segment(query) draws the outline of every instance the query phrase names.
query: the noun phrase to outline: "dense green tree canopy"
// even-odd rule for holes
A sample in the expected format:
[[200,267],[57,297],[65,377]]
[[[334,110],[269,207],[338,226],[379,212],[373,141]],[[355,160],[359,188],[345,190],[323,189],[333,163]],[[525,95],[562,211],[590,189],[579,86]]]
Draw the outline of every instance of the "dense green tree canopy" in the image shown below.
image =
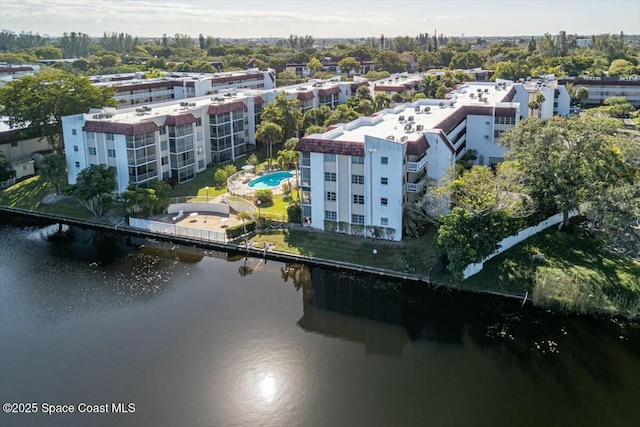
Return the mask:
[[273,141],[273,143],[279,143],[283,142],[287,139],[295,136],[302,123],[302,113],[300,107],[300,102],[296,99],[290,99],[284,92],[275,97],[274,101],[265,107],[261,116],[262,121],[271,122],[280,126],[282,134],[279,141]]
[[102,165],[93,165],[88,168],[83,169],[78,175],[76,179],[76,184],[69,187],[67,193],[75,198],[95,216],[102,216],[111,204],[117,185],[115,168]]
[[50,183],[54,186],[56,193],[60,193],[61,187],[67,183],[66,159],[64,155],[59,153],[54,153],[44,157],[41,163],[40,175],[42,179]]
[[116,106],[113,96],[115,89],[106,86],[100,87],[92,85],[88,78],[66,73],[58,70],[47,70],[39,73],[34,76],[28,76],[10,82],[0,89],[0,114],[8,116],[10,125],[17,127],[29,126],[35,129],[39,134],[48,139],[51,144],[56,145],[60,144],[61,126],[61,120],[63,116],[87,112],[91,107]]

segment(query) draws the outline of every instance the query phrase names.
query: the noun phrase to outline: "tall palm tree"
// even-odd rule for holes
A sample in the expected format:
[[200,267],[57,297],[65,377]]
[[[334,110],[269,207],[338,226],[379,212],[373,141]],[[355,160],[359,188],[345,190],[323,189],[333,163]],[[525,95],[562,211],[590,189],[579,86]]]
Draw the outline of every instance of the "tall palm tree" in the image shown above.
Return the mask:
[[267,144],[268,152],[268,168],[270,172],[271,170],[273,144],[277,143],[282,141],[283,135],[283,130],[281,126],[275,123],[266,121],[261,123],[256,130],[255,135],[256,139],[263,141]]
[[380,93],[374,96],[373,102],[375,111],[379,111],[389,107],[392,101],[392,99],[385,93]]

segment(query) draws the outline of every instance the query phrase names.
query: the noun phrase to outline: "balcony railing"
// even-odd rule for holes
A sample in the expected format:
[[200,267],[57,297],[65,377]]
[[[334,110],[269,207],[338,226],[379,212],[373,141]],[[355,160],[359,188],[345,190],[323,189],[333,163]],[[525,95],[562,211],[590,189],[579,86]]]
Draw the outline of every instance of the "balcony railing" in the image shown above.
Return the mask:
[[427,156],[425,155],[417,162],[406,162],[407,172],[421,172],[425,167],[427,163]]
[[426,176],[422,178],[422,179],[415,183],[407,183],[407,192],[418,192],[422,190],[425,186],[427,182],[427,178]]
[[128,159],[128,164],[129,166],[133,166],[140,165],[155,161],[157,160],[157,156],[155,154],[147,156]]

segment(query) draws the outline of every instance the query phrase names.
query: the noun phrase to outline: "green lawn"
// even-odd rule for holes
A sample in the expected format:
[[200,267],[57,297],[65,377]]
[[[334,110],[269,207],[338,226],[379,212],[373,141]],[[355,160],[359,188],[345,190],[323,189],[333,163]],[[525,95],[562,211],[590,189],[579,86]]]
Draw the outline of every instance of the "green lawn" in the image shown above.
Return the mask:
[[50,204],[43,204],[42,199],[48,194],[54,191],[53,186],[47,182],[41,181],[39,175],[20,182],[0,192],[0,205],[20,208],[47,213],[63,215],[79,218],[89,218],[92,216],[90,212],[76,201],[69,198]]
[[[291,230],[279,230],[263,232],[251,238],[259,247],[263,247],[265,242],[275,244],[275,249],[279,251],[377,267],[427,275],[437,256],[437,250],[435,242],[435,233],[431,233],[418,239],[410,239],[402,243],[378,241],[334,233],[327,233],[293,229]],[[377,249],[377,255],[373,254],[373,249]]]
[[[568,231],[562,231],[552,228],[532,237],[485,263],[482,271],[458,285],[466,288],[487,289],[523,295],[527,290],[539,304],[584,312],[599,310],[611,312],[640,314],[640,263],[601,250],[597,240],[575,226]],[[542,254],[545,260],[535,261],[530,257],[535,254]]]
[[[287,207],[290,202],[284,201],[283,195],[277,195],[273,197],[273,204],[267,207],[261,207],[260,210],[261,215],[269,218],[287,221]],[[292,195],[295,201],[298,199],[297,191],[293,191]]]
[[[181,197],[198,195],[206,197],[205,187],[209,187],[209,196],[214,197],[227,192],[227,188],[226,184],[220,187],[215,187],[214,176],[217,169],[223,165],[210,165],[205,171],[198,173],[194,179],[183,184],[177,186],[171,190],[169,197]],[[257,169],[262,170],[266,169],[267,161],[266,149],[261,146],[254,152],[260,162]],[[249,153],[243,157],[238,159],[233,163],[238,171],[246,164],[247,158],[253,153]]]

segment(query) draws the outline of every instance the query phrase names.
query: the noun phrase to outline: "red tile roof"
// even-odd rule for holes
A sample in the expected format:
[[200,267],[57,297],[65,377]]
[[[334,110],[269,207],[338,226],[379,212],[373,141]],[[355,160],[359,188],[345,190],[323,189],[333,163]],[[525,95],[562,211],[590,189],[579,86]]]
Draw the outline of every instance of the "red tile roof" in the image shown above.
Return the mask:
[[334,86],[334,87],[323,89],[319,89],[318,91],[318,95],[321,96],[325,96],[340,93],[341,91],[339,87],[338,86]]
[[243,110],[247,110],[247,106],[241,101],[236,101],[217,105],[210,105],[208,109],[208,114],[213,115],[227,113],[233,111]]
[[265,101],[261,96],[255,96],[254,99],[254,105],[260,105],[266,102]]
[[406,155],[413,155],[420,156],[424,154],[428,150],[429,146],[428,141],[423,133],[418,139],[412,140],[407,141],[407,146]]
[[357,156],[364,156],[364,143],[351,141],[340,141],[309,137],[304,137],[296,144],[296,150],[306,152],[326,153]]
[[509,102],[513,101],[514,98],[516,93],[516,89],[513,87],[510,88],[510,89],[500,102]]
[[298,92],[297,95],[297,99],[301,101],[303,101],[310,100],[314,98],[314,94],[313,91],[309,91],[305,92]]
[[136,123],[123,123],[104,121],[99,121],[89,120],[91,121],[86,121],[83,130],[86,132],[109,133],[113,134],[134,135],[142,134],[156,131],[159,129],[155,122],[150,120]]
[[165,125],[172,126],[177,126],[187,124],[196,123],[196,118],[190,113],[184,113],[177,115],[170,115],[166,117]]

